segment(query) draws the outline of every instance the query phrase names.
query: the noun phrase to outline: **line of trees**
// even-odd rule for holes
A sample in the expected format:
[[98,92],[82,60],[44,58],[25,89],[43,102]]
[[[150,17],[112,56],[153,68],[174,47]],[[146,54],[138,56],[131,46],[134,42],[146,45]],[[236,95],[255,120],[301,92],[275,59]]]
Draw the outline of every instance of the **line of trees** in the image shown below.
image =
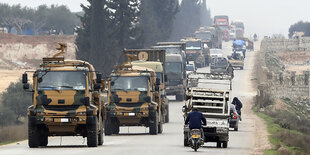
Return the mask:
[[49,7],[46,5],[41,5],[35,9],[26,7],[22,7],[19,5],[12,5],[4,4],[0,3],[0,27],[7,27],[10,33],[12,28],[16,28],[19,34],[23,34],[23,31],[28,30],[35,34],[49,34],[52,30],[54,34],[58,34],[61,32],[65,34],[74,34],[74,28],[80,24],[80,21],[77,15],[78,13],[72,13],[66,6],[62,5],[61,6],[53,5]]
[[294,34],[296,32],[304,32],[304,36],[310,37],[310,22],[306,22],[300,21],[290,26],[289,31],[289,38],[291,38]]
[[76,40],[77,50],[77,59],[85,60],[93,64],[97,70],[101,71],[106,76],[108,76],[116,64],[121,64],[120,54],[121,56],[121,50],[125,48],[147,48],[159,41],[178,41],[182,38],[190,35],[202,25],[210,25],[212,21],[210,17],[210,12],[206,7],[206,0],[183,0],[180,5],[178,0],[103,0],[88,0],[90,5],[81,5],[85,13],[84,15],[80,17],[82,25],[77,31],[78,35]]

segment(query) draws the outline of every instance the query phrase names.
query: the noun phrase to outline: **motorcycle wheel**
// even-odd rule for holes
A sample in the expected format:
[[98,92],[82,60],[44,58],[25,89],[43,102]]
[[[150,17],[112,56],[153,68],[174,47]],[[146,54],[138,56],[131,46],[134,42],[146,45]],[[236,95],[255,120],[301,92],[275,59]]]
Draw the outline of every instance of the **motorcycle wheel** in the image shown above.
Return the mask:
[[197,142],[194,143],[194,148],[195,152],[197,152],[198,146]]

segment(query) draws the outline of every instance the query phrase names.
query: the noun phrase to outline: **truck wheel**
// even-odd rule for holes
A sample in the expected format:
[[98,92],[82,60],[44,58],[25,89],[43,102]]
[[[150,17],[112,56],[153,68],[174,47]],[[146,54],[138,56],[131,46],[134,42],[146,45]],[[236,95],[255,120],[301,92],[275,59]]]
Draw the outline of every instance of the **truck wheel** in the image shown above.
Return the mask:
[[149,133],[152,135],[157,135],[158,131],[158,112],[153,110],[151,111],[150,112],[149,116],[150,120]]
[[238,127],[236,127],[235,126],[234,131],[238,131]]
[[46,135],[40,135],[40,140],[39,138],[40,143],[39,146],[47,146],[48,142],[48,136]]
[[119,129],[120,131],[119,127],[119,123],[115,120],[114,122],[113,120],[112,127],[113,130],[112,131],[113,134],[119,134]]
[[31,123],[30,118],[28,121],[28,146],[31,148],[37,148],[39,145],[39,136],[37,131],[37,127]]
[[98,145],[102,145],[104,143],[103,136],[103,131],[104,131],[102,122],[100,122],[100,130],[98,136]]
[[160,133],[160,135],[163,131],[163,123],[161,121],[158,125],[158,133]]
[[87,127],[87,146],[90,147],[97,147],[98,145],[98,134],[97,125],[98,125],[97,121],[97,117],[94,116],[90,119],[86,119],[90,121],[87,122],[88,129]]
[[221,142],[217,142],[217,148],[221,148]]
[[224,141],[223,144],[223,148],[227,148],[227,141]]
[[165,123],[168,123],[169,121],[169,103],[166,107],[166,112],[165,119]]
[[112,135],[112,129],[111,116],[110,118],[108,113],[107,116],[107,117],[105,121],[104,122],[104,129],[105,135]]

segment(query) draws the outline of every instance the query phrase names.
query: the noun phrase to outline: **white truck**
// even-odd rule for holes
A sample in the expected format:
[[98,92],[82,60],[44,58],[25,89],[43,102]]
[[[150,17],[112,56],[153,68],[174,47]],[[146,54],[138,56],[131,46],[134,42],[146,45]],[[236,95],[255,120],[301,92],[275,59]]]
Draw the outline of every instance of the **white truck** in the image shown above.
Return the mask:
[[[230,75],[226,74],[221,75],[217,74],[216,75],[208,73],[193,73],[188,75],[188,89],[187,89],[185,106],[183,106],[184,118],[188,117],[187,116],[192,110],[194,108],[198,109],[205,117],[207,121],[207,125],[202,128],[204,135],[204,142],[216,142],[217,147],[227,148],[228,144],[229,136],[229,120],[230,114],[231,90],[231,82],[232,78]],[[184,146],[188,146],[188,134],[190,130],[186,124],[184,127]]]

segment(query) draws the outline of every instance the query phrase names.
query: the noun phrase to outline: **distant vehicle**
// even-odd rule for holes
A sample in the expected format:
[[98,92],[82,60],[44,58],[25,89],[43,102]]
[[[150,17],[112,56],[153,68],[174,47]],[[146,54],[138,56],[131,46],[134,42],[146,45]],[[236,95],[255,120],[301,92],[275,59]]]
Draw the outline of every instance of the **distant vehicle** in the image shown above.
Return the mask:
[[240,118],[240,117],[236,110],[234,105],[232,104],[230,104],[230,115],[229,124],[230,122],[229,126],[230,128],[234,128],[234,131],[238,131],[238,125]]
[[212,60],[212,57],[223,57],[223,54],[221,49],[210,49],[210,56]]
[[240,21],[234,21],[236,22],[232,22],[231,25],[232,26],[234,26],[236,30],[236,38],[243,38],[244,36],[244,32],[245,28],[244,27],[244,23]]
[[196,70],[195,64],[193,63],[189,64],[187,64],[186,67],[186,73],[187,75],[192,72],[195,72]]
[[235,40],[236,38],[236,27],[233,25],[231,25],[229,33],[229,39],[231,40]]
[[220,15],[218,16],[214,16],[214,24],[220,28],[222,32],[223,36],[223,40],[228,41],[229,41],[229,17],[226,15]]
[[229,64],[227,59],[225,57],[221,56],[222,57],[211,57],[210,73],[211,72],[213,74],[220,74],[227,73],[228,71],[229,65],[231,64]]

